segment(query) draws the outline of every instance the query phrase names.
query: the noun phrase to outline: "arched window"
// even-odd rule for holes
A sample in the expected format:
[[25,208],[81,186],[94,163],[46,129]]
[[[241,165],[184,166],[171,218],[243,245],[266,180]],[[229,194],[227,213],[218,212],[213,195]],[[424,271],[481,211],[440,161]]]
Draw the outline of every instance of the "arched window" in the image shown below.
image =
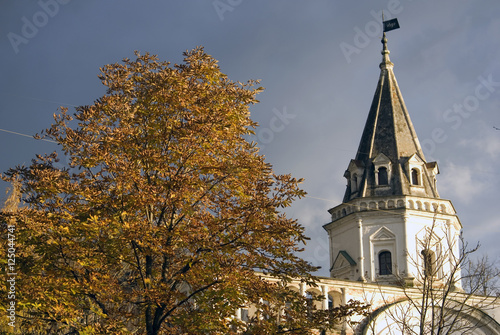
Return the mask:
[[419,185],[419,170],[417,168],[413,168],[411,171],[411,181],[413,185]]
[[392,273],[392,259],[391,252],[387,251],[381,251],[379,255],[379,274],[382,275],[391,275]]
[[435,270],[436,270],[435,266],[436,260],[435,253],[432,251],[427,249],[423,249],[421,253],[423,257],[424,273],[424,277],[431,277],[435,275]]
[[387,168],[385,167],[380,167],[378,170],[378,184],[381,185],[388,185],[388,177]]

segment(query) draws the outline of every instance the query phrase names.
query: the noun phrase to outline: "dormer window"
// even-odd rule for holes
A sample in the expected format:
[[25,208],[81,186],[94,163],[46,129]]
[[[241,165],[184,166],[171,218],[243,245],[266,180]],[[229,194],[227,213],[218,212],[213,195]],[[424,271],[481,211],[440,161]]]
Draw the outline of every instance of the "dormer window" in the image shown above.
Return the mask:
[[387,168],[385,167],[380,167],[378,170],[378,185],[388,185],[388,175]]
[[373,160],[374,169],[375,177],[375,186],[385,186],[389,185],[389,182],[391,178],[391,168],[392,164],[389,158],[382,153],[379,153]]
[[348,168],[344,174],[344,176],[347,180],[347,189],[350,190],[351,197],[356,197],[358,192],[364,187],[362,186],[364,175],[364,166],[361,161],[351,160],[350,164],[349,164]]
[[[408,183],[412,186],[420,188],[424,186],[423,181],[424,174],[427,170],[427,165],[417,154],[413,154],[408,160],[406,164],[406,174]],[[413,189],[416,190],[417,188]]]

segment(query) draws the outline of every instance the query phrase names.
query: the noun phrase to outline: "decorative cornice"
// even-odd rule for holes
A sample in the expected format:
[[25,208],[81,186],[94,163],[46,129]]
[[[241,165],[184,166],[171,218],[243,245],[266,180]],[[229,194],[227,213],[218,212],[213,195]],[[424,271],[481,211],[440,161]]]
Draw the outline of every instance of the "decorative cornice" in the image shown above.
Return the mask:
[[350,215],[356,213],[375,211],[410,210],[425,212],[435,215],[436,214],[456,216],[456,212],[450,200],[433,198],[410,196],[387,196],[385,197],[357,198],[332,208],[328,211],[331,215],[331,222],[323,226],[324,227],[342,218]]

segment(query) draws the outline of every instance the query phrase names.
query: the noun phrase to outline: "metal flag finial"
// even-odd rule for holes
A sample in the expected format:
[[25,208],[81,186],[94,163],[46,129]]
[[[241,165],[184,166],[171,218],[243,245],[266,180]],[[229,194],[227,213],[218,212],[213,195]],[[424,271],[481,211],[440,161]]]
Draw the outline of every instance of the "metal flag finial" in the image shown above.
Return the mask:
[[384,21],[383,13],[382,12],[383,30],[384,34],[385,32],[400,28],[397,18],[392,19],[387,21]]

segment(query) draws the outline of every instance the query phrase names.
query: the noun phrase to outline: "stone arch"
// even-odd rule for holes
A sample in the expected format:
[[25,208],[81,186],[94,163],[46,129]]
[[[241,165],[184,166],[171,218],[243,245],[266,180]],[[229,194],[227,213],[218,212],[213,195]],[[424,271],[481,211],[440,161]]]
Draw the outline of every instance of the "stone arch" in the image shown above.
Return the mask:
[[337,307],[338,307],[343,304],[342,297],[342,293],[338,291],[334,290],[328,292],[328,308],[331,309]]
[[314,300],[312,300],[312,297],[315,296],[322,296],[322,292],[317,288],[308,288],[305,293],[306,297],[308,300],[308,304],[312,304],[317,310],[321,310],[322,308],[322,301]]
[[[404,299],[383,306],[377,309],[360,324],[359,333],[365,335],[380,335],[391,334],[405,328],[412,328],[413,332],[419,333],[420,327],[419,323],[420,317],[418,310],[419,301],[411,301]],[[458,315],[457,319],[464,323],[463,325],[456,325],[459,327],[468,327],[464,324],[469,324],[469,330],[468,334],[477,335],[500,335],[500,324],[484,312],[477,308],[466,304],[457,302],[450,299],[445,308],[445,315],[449,315],[453,318]],[[454,331],[448,328],[449,333],[454,334],[462,333],[459,328]]]

